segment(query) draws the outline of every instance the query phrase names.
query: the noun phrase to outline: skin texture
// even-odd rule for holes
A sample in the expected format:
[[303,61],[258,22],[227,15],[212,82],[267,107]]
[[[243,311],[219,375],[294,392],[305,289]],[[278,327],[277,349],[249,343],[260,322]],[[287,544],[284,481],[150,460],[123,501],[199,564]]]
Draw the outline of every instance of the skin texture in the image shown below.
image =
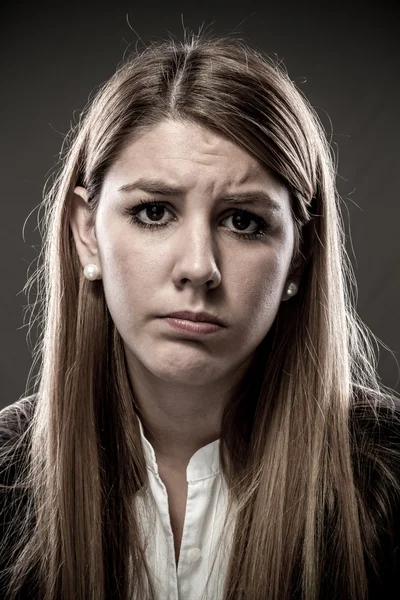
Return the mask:
[[[286,287],[292,280],[299,285],[299,279],[288,274],[294,240],[294,226],[288,189],[250,154],[222,135],[192,123],[168,120],[136,137],[125,149],[107,172],[101,194],[94,228],[87,230],[85,226],[88,215],[87,192],[82,186],[75,189],[70,222],[81,264],[94,263],[99,267],[110,314],[124,342],[128,365],[136,400],[142,411],[145,432],[165,473],[184,474],[191,456],[201,447],[218,439],[222,402],[244,375],[254,352],[271,327],[281,302],[287,300]],[[217,333],[192,339],[176,332],[159,316],[179,310],[208,311],[222,319],[227,325]],[[131,183],[140,177],[156,177],[171,185],[185,188],[183,196],[164,196],[139,190],[124,192],[117,191],[120,186]],[[268,208],[243,204],[229,205],[222,198],[234,192],[266,190],[280,206],[280,213],[273,215]],[[140,198],[147,201],[155,199],[165,202],[168,208],[142,209],[138,216],[147,223],[169,223],[166,227],[150,229],[133,224],[125,210],[139,203]],[[242,239],[237,233],[253,233],[258,227],[251,214],[241,222],[236,219],[240,208],[263,218],[270,226],[265,237],[253,240]]]

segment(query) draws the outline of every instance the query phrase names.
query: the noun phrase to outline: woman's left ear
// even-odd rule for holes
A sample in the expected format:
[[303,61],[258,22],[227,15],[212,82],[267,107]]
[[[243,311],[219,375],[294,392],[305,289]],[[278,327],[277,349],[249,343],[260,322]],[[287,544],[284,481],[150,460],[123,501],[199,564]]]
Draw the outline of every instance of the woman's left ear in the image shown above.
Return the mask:
[[284,301],[288,300],[296,294],[298,290],[299,285],[296,281],[292,280],[288,280],[285,287],[284,293],[282,297],[282,301]]
[[301,281],[303,272],[306,265],[307,261],[303,255],[299,254],[295,263],[292,267],[286,281],[282,297],[282,301],[288,300],[294,296],[298,291]]

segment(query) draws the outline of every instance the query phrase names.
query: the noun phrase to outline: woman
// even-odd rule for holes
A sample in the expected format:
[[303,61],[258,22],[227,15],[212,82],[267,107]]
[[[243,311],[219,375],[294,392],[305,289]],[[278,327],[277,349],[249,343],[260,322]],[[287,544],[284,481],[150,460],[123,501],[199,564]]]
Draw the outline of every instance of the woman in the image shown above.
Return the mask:
[[72,132],[60,172],[47,198],[42,267],[37,276],[43,333],[36,356],[42,360],[37,391],[1,412],[3,503],[2,564],[4,597],[87,599],[134,598],[238,600],[390,597],[398,566],[399,440],[398,399],[377,380],[373,351],[366,328],[354,310],[348,284],[352,270],[346,254],[332,156],[318,118],[284,71],[269,59],[241,42],[198,34],[184,41],[152,44],[126,61],[99,91]]

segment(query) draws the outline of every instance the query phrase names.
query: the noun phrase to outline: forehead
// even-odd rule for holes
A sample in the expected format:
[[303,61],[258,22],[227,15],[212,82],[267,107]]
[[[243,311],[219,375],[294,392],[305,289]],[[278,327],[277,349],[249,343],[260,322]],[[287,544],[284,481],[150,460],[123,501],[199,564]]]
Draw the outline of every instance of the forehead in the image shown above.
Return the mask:
[[174,186],[184,186],[187,190],[194,189],[211,194],[216,194],[253,184],[258,185],[281,198],[283,202],[288,202],[288,190],[275,175],[247,151],[231,140],[221,134],[201,125],[190,122],[171,120],[165,120],[159,124],[136,135],[124,148],[108,172],[105,183],[115,189],[126,184],[131,180],[143,177],[162,179]]

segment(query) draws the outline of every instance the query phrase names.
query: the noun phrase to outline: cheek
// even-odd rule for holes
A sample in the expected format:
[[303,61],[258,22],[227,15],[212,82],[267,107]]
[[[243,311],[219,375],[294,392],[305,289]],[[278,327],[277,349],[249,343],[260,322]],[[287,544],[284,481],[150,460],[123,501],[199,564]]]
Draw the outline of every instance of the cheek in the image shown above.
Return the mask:
[[283,288],[285,284],[287,272],[286,262],[281,260],[281,256],[271,253],[266,259],[264,255],[261,260],[249,262],[247,267],[239,270],[236,264],[236,271],[231,273],[230,295],[232,299],[232,305],[242,314],[252,340],[258,343],[268,332],[280,307]]
[[154,244],[143,244],[138,235],[136,240],[132,239],[132,230],[120,227],[116,232],[108,230],[106,235],[98,236],[100,257],[102,269],[103,286],[107,304],[114,320],[126,319],[132,324],[134,315],[134,307],[141,306],[153,297],[163,279],[163,273],[166,268],[163,262],[163,254],[155,252]]
[[282,259],[282,255],[277,252],[269,251],[271,252],[265,252],[258,256],[248,257],[243,261],[236,261],[232,266],[233,270],[230,276],[231,281],[235,283],[238,294],[242,297],[242,301],[262,306],[271,302],[274,303],[274,298],[281,293],[281,287],[286,275],[287,266],[285,260]]

